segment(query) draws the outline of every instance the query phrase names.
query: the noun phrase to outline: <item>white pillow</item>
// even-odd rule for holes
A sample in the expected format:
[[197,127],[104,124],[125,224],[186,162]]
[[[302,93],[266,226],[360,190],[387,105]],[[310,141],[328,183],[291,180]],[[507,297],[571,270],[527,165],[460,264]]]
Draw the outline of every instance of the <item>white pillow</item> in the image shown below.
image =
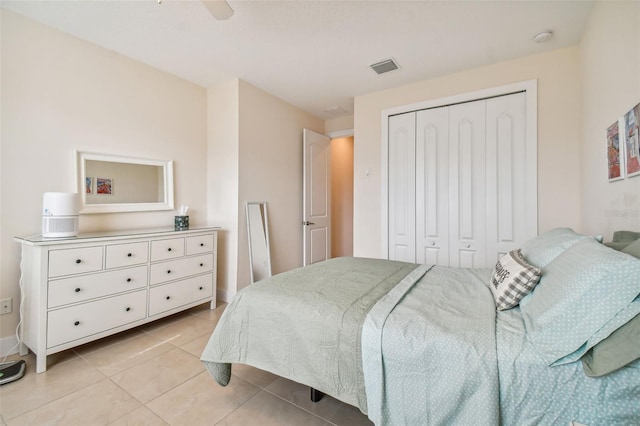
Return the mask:
[[493,294],[497,309],[502,310],[509,309],[518,305],[523,297],[530,293],[540,280],[541,274],[540,268],[530,265],[522,255],[519,249],[505,254],[497,263],[492,274],[490,284],[490,288]]

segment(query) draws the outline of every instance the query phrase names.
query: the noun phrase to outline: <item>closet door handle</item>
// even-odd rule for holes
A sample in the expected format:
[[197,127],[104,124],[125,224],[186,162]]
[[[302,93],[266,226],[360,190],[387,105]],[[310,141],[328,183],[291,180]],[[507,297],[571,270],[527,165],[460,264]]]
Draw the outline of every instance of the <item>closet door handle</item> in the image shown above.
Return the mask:
[[307,221],[303,222],[303,225],[307,226],[310,225],[315,225],[315,223]]

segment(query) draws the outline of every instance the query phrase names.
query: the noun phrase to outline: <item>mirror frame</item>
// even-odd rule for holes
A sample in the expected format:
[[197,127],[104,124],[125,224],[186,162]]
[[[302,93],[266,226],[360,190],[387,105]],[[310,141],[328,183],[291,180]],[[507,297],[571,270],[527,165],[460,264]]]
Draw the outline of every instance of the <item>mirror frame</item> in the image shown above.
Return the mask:
[[[96,153],[76,151],[76,178],[77,190],[80,195],[82,205],[80,214],[106,213],[174,210],[173,161],[165,161],[142,158]],[[87,204],[84,185],[86,173],[86,160],[158,166],[163,168],[164,198],[164,202],[146,203],[123,203],[101,204]]]
[[[249,256],[250,276],[250,284],[256,282],[254,270],[254,255],[253,238],[264,238],[264,241],[266,253],[265,263],[267,276],[260,279],[268,278],[272,276],[272,272],[270,250],[268,217],[267,208],[267,202],[247,201],[245,204],[245,210],[246,214]],[[262,223],[260,229],[252,229],[252,222],[250,212],[250,206],[258,206],[262,214],[261,217]],[[259,234],[254,235],[257,231]]]

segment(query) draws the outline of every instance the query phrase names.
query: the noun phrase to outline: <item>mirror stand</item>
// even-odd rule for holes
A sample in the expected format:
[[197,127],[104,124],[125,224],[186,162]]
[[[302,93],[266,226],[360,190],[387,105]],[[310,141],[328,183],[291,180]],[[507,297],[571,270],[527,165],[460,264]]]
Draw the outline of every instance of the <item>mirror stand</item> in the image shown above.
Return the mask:
[[252,283],[271,276],[271,266],[268,226],[267,202],[246,202],[246,214],[249,249],[250,275]]

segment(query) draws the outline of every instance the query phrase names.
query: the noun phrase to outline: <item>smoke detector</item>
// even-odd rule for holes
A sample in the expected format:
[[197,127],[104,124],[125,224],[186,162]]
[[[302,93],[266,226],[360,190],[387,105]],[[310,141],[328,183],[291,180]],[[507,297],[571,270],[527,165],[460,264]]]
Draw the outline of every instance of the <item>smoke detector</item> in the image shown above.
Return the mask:
[[349,111],[344,108],[340,106],[333,106],[325,109],[324,112],[328,113],[328,114],[336,116],[340,115],[344,115],[348,113]]
[[381,74],[395,70],[399,68],[395,61],[390,58],[385,60],[375,63],[369,66],[378,74]]
[[533,37],[533,40],[538,43],[542,43],[548,40],[553,36],[553,32],[551,31],[545,31],[537,34]]

